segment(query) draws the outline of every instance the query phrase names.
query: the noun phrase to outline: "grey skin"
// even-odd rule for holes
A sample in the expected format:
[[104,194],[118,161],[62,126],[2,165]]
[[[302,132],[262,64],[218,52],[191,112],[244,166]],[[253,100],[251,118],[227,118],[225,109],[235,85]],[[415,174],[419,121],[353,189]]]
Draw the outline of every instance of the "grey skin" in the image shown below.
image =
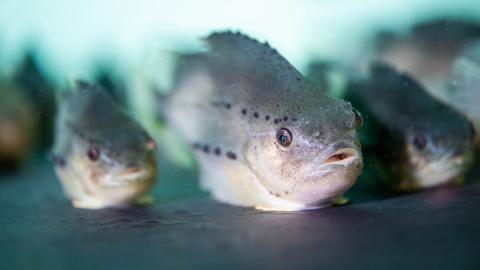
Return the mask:
[[137,202],[149,191],[155,182],[156,170],[154,154],[155,143],[143,128],[124,113],[101,88],[79,81],[75,90],[64,93],[61,99],[58,116],[56,120],[55,141],[52,153],[55,170],[67,194],[75,207],[94,209],[126,205]]
[[399,191],[413,191],[423,188],[433,187],[448,183],[461,183],[465,173],[471,165],[473,160],[473,141],[475,133],[471,124],[466,117],[430,96],[414,79],[407,75],[399,73],[391,67],[384,64],[378,63],[372,66],[367,80],[350,85],[347,91],[347,99],[362,112],[365,122],[361,132],[361,140],[367,157],[374,156],[373,164],[382,164],[385,169],[384,179],[390,188]]
[[466,115],[473,123],[476,130],[476,144],[478,149],[480,146],[480,39],[469,44],[456,60],[453,66],[446,92],[446,101],[447,103]]
[[403,35],[399,33],[385,32],[378,35],[375,42],[376,46],[373,58],[377,61],[382,61],[390,64],[399,70],[405,71],[410,74],[423,85],[430,94],[439,99],[448,102],[448,98],[445,94],[445,89],[453,63],[460,52],[464,49],[465,45],[476,39],[480,38],[480,25],[474,22],[446,19],[438,19],[440,20],[427,21],[419,23],[410,29],[407,34]]
[[26,97],[22,93],[21,89],[5,81],[0,80],[0,171],[17,169],[27,157],[31,154],[34,142],[35,128],[34,114],[32,105]]
[[[209,48],[208,52],[185,56],[177,69],[174,91],[164,102],[164,109],[167,120],[193,148],[200,164],[202,186],[211,192],[216,199],[227,203],[267,210],[290,211],[317,208],[326,206],[343,194],[355,181],[361,170],[362,162],[357,131],[360,120],[348,102],[324,96],[274,49],[240,33],[225,32],[212,34],[204,39]],[[284,145],[286,136],[280,136],[287,128],[291,134],[291,145]]]

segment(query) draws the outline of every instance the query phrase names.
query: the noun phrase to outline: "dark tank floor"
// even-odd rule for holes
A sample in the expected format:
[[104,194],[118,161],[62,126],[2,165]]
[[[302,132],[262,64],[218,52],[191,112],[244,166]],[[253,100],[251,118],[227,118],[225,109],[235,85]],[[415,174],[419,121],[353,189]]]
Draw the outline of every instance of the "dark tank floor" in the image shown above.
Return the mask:
[[299,213],[268,213],[216,203],[198,191],[194,180],[179,180],[175,183],[172,179],[194,179],[194,172],[183,173],[179,170],[163,173],[163,181],[155,188],[156,206],[148,208],[91,211],[72,208],[63,197],[49,163],[41,161],[28,166],[18,174],[0,177],[0,269],[216,269],[465,269],[480,269],[480,183],[471,181],[480,177],[471,173],[468,185],[458,188],[446,188],[398,197],[379,196],[366,192],[370,186],[360,183],[351,193],[354,202],[349,205]]

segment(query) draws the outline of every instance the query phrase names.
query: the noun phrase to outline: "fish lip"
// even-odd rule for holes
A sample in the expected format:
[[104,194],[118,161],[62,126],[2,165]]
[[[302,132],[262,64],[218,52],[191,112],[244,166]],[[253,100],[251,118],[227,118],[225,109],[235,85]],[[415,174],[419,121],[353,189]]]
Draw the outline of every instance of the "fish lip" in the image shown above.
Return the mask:
[[334,144],[329,147],[320,155],[318,159],[321,169],[326,169],[332,167],[332,169],[340,167],[346,167],[353,164],[362,162],[362,159],[359,147],[354,144],[346,142],[339,142]]
[[146,167],[130,167],[125,169],[122,169],[118,172],[113,172],[107,175],[102,182],[102,186],[107,188],[112,187],[129,187],[137,185],[141,185],[145,183],[150,181],[154,175],[153,170]]

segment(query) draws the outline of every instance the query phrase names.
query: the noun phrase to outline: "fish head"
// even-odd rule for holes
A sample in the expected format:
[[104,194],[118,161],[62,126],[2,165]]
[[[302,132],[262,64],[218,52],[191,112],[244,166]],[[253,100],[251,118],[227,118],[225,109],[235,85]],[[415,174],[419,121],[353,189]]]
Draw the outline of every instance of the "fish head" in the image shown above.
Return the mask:
[[92,132],[75,137],[72,147],[73,151],[67,162],[74,164],[77,168],[76,173],[81,174],[80,178],[84,187],[88,187],[87,190],[105,199],[115,201],[123,201],[129,198],[133,198],[144,193],[149,190],[155,180],[156,174],[155,159],[154,155],[155,143],[145,132],[138,127],[128,126],[131,123],[125,122],[123,127],[107,128],[98,132]]
[[442,119],[431,119],[428,121],[435,121],[436,125],[418,125],[413,127],[408,131],[404,142],[407,161],[403,165],[407,167],[405,171],[409,171],[410,177],[413,181],[413,188],[427,187],[432,187],[444,183],[463,178],[464,174],[473,163],[475,130],[470,122],[463,116],[451,113],[439,112],[437,116]]
[[283,109],[286,114],[290,113],[295,117],[270,126],[264,133],[257,134],[247,144],[245,156],[248,164],[262,185],[271,195],[309,207],[313,207],[328,203],[332,199],[341,195],[354,183],[361,170],[362,164],[362,159],[357,129],[361,124],[361,116],[348,102],[328,97],[318,92],[312,92],[315,94],[296,99],[294,104]]

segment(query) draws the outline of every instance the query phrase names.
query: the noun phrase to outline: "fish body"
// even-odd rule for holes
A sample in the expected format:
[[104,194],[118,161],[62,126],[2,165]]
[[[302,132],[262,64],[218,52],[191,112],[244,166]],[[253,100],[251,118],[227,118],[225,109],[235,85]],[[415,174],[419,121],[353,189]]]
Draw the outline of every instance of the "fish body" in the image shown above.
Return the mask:
[[0,81],[0,170],[9,170],[17,168],[26,158],[31,152],[34,142],[34,136],[35,120],[32,105],[22,93],[20,89],[11,84],[4,81]]
[[154,142],[144,129],[126,114],[101,88],[80,81],[73,91],[64,92],[60,102],[58,115],[56,120],[55,141],[52,151],[52,158],[56,172],[66,192],[76,207],[92,209],[124,205],[134,203],[150,190],[155,181],[156,171],[154,152]]
[[361,170],[362,162],[357,132],[359,118],[348,102],[328,97],[318,90],[308,81],[273,48],[239,33],[224,32],[211,34],[205,40],[209,48],[208,52],[185,56],[177,69],[174,90],[164,103],[166,120],[177,130],[183,139],[193,147],[201,168],[201,185],[210,191],[216,199],[227,203],[267,210],[291,211],[322,207],[330,204],[332,200],[342,195],[355,181]]
[[389,32],[383,33],[377,36],[375,52],[373,57],[375,61],[380,61],[388,63],[398,69],[408,73],[421,83],[430,94],[444,102],[448,102],[448,96],[445,95],[446,87],[452,66],[459,53],[464,49],[466,45],[480,37],[480,25],[474,22],[446,19],[440,19],[436,20],[422,22],[415,25],[405,34]]
[[446,92],[446,101],[447,103],[466,115],[472,122],[476,130],[476,143],[477,147],[480,147],[480,39],[468,45],[455,61],[452,69]]
[[370,69],[369,78],[362,82],[356,83],[348,87],[346,98],[357,108],[362,112],[365,122],[361,132],[361,140],[367,156],[374,155],[374,164],[378,163],[384,165],[387,171],[385,179],[391,188],[401,191],[411,191],[454,182],[460,182],[473,161],[473,144],[474,132],[468,119],[458,112],[430,96],[421,85],[408,75],[399,73],[388,65],[378,63]]

